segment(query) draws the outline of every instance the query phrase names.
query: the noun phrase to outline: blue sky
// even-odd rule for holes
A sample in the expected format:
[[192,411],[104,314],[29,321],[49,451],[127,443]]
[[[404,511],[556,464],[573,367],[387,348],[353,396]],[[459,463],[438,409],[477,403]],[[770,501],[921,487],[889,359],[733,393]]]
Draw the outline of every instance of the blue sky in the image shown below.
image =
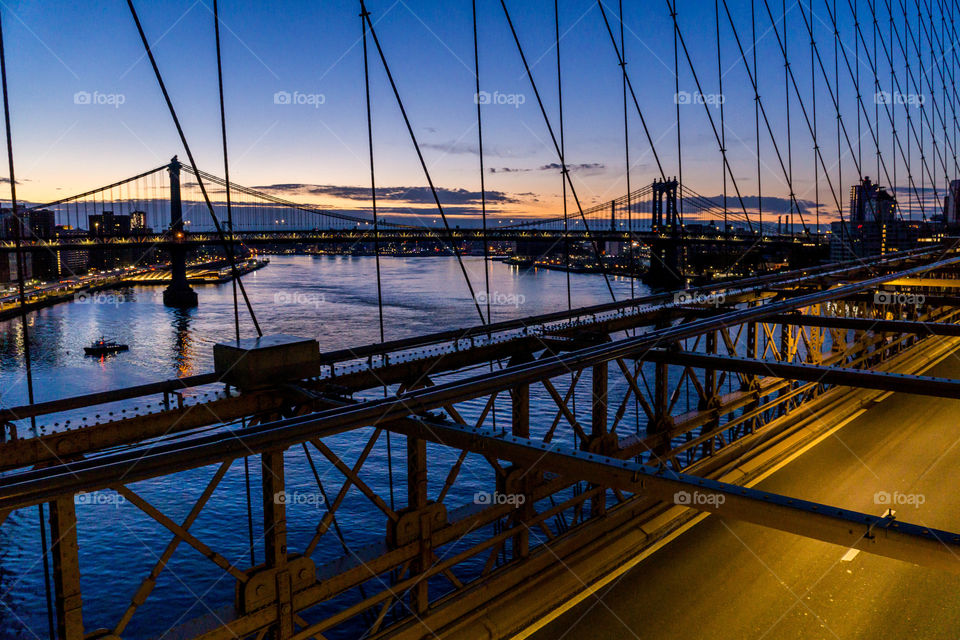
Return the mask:
[[[125,2],[92,0],[88,2],[8,2],[2,5],[20,197],[40,203],[160,165],[182,151]],[[368,205],[361,193],[348,188],[369,185],[358,2],[248,2],[223,0],[221,10],[226,101],[232,177],[241,184],[266,187],[293,199],[361,210]],[[435,181],[452,201],[479,188],[470,1],[372,0],[367,4]],[[482,90],[495,97],[484,108],[486,180],[497,210],[514,215],[551,213],[560,209],[558,161],[498,0],[479,0]],[[620,69],[595,0],[560,0],[567,156],[584,207],[624,194],[626,187]],[[201,169],[222,175],[211,0],[159,0],[135,3]],[[679,174],[672,23],[666,2],[625,2],[627,68],[667,175]],[[812,99],[811,50],[803,17],[811,17],[831,88],[835,89],[833,33],[826,2],[786,3],[791,63],[810,118],[816,103],[821,150],[842,204],[857,173],[844,138],[838,154],[836,116],[824,79],[816,67],[817,99]],[[743,196],[758,194],[753,90],[720,4],[724,116],[729,161]],[[406,188],[426,185],[378,57],[370,48],[378,183],[401,198]],[[552,0],[512,0],[507,2],[554,127],[558,121]],[[703,104],[682,104],[680,110],[684,183],[699,193],[714,196],[723,191],[720,154]],[[786,90],[782,56],[763,0],[757,0],[759,87],[776,140],[787,164]],[[680,0],[677,17],[705,95],[719,93],[714,1]],[[791,138],[795,190],[801,200],[814,201],[813,140],[791,87]],[[850,6],[838,4],[841,43],[859,74],[870,120],[874,117],[873,78],[868,57],[856,40]],[[922,94],[942,154],[945,143],[933,99],[951,124],[951,100],[943,101],[941,77],[935,73],[933,91],[908,81],[899,45],[890,43],[903,94]],[[660,176],[632,103],[629,116],[632,184],[635,188]],[[762,192],[770,207],[790,193],[765,126],[761,121]],[[856,93],[841,56],[839,62],[841,112],[855,151],[858,143]],[[932,0],[936,29],[932,57],[925,35],[918,35],[928,74],[932,62],[950,77],[952,52],[940,61],[938,0]],[[889,172],[896,156],[899,186],[907,185],[903,159],[891,144],[891,125],[880,108],[881,149]],[[750,48],[750,1],[727,0],[744,46]],[[875,148],[865,120],[861,125],[865,174],[877,177]],[[897,105],[893,112],[903,136],[909,110],[917,132],[923,120],[916,105]],[[943,190],[944,172],[924,124],[927,162]],[[679,79],[681,92],[697,93],[682,49]],[[823,214],[836,208],[822,169],[818,167]],[[878,51],[882,89],[896,93],[882,47]],[[913,139],[910,152],[916,184],[920,187],[920,147]],[[614,30],[618,30],[617,1],[603,0]],[[779,30],[784,28],[781,0],[769,0]],[[878,1],[882,38],[889,28],[885,4]],[[872,43],[872,23],[861,15],[866,42]],[[903,17],[894,1],[895,24],[904,36]],[[276,104],[278,91],[300,104]],[[870,8],[865,0],[850,1],[864,15]],[[720,108],[707,107],[719,129]],[[739,207],[729,178],[730,208]],[[911,7],[910,25],[917,32],[916,7]],[[90,96],[90,104],[77,104],[77,94]],[[948,174],[953,174],[952,151],[947,150]],[[947,50],[953,42],[947,21]]]

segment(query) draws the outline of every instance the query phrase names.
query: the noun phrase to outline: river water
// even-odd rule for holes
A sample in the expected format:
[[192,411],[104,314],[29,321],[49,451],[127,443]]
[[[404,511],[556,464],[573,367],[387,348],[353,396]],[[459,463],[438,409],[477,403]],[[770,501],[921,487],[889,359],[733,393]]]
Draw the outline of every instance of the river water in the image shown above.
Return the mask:
[[[36,400],[41,401],[211,371],[213,344],[233,339],[232,291],[229,284],[197,287],[200,307],[186,312],[164,308],[158,287],[135,287],[37,311],[28,316]],[[266,267],[242,279],[264,332],[316,338],[324,352],[379,341],[375,261],[372,257],[278,256]],[[141,580],[148,575],[171,537],[160,525],[112,492],[102,492],[77,505],[85,629],[114,628]],[[456,259],[447,257],[382,258],[385,339],[390,340],[480,323]],[[196,618],[212,620],[227,615],[235,580],[183,542],[159,577],[154,592],[132,617],[123,637],[154,637]],[[37,513],[35,508],[15,512],[0,529],[0,638],[46,638],[47,624]],[[249,541],[244,463],[236,460],[189,531],[231,561],[248,567]],[[557,271],[518,268],[495,261],[489,266],[493,321],[561,310],[567,308],[567,274]],[[287,487],[301,497],[287,508],[290,550],[301,550],[310,539],[325,509],[304,452],[296,447],[287,453]],[[134,484],[130,487],[175,521],[182,522],[214,472],[213,466]],[[0,401],[5,408],[23,404],[28,400],[18,319],[0,323]],[[352,550],[383,540],[385,519],[354,488],[336,514]],[[467,503],[476,489],[493,490],[492,470],[484,460],[470,456],[447,502]],[[569,274],[571,298],[574,307],[610,301],[610,295],[601,275]],[[387,447],[381,436],[361,474],[382,495],[389,493]],[[327,444],[352,466],[372,429],[326,439]],[[130,345],[130,351],[103,360],[84,356],[83,347],[102,335]],[[430,494],[435,497],[457,452],[432,450]],[[263,560],[258,473],[251,473],[254,501],[254,552],[257,563]],[[329,497],[339,490],[343,477],[316,452],[312,454]],[[556,408],[543,393],[532,393],[531,420],[550,423]],[[313,556],[318,565],[344,553],[330,533]],[[484,290],[483,258],[469,257],[464,262],[477,291]],[[402,438],[392,440],[396,480],[402,486]],[[610,278],[618,300],[628,297],[632,286],[628,279]],[[253,329],[241,306],[242,335],[252,335]],[[463,409],[466,419],[479,413],[480,406]],[[403,505],[403,486],[397,489],[397,508]],[[636,296],[647,292],[646,286],[636,282]],[[583,396],[581,407],[589,406],[589,395]]]

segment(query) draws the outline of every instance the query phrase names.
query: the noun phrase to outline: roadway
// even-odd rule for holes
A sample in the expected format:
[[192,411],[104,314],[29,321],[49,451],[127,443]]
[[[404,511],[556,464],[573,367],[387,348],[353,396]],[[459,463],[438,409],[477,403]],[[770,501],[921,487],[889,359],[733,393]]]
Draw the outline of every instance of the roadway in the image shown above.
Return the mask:
[[[752,639],[957,638],[960,631],[960,577],[719,517],[709,517],[535,634],[535,640],[670,639]],[[878,491],[917,497],[912,503],[892,505],[902,520],[952,531],[960,530],[960,401],[893,394],[759,484],[756,488],[882,515],[888,506],[874,499]],[[960,354],[953,354],[926,374],[960,378]]]

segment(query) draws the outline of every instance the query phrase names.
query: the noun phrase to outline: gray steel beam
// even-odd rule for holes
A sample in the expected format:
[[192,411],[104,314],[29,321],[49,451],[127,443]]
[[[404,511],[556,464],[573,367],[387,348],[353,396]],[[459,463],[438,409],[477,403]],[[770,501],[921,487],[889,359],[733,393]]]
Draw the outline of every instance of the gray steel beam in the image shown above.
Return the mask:
[[810,364],[776,362],[737,357],[690,352],[653,349],[644,354],[641,359],[654,362],[709,369],[718,369],[748,374],[845,386],[907,393],[944,398],[960,399],[960,380],[846,368],[814,365]]
[[830,328],[849,329],[865,331],[900,333],[908,333],[920,335],[960,336],[960,324],[931,322],[840,317],[820,316],[801,314],[780,314],[769,317],[765,321],[773,323]]
[[896,520],[757,490],[617,459],[517,437],[487,429],[480,429],[459,425],[428,425],[414,421],[405,421],[395,428],[398,432],[431,440],[441,444],[480,453],[496,451],[498,455],[527,466],[555,472],[569,478],[582,478],[596,484],[604,485],[779,530],[883,556],[960,574],[960,534],[937,530]]

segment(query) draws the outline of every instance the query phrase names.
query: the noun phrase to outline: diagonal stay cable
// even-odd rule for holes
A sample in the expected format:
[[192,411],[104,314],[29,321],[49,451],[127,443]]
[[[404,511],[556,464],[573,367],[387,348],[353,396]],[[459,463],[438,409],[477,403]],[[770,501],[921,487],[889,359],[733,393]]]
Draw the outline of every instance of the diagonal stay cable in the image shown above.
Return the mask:
[[217,234],[230,263],[232,277],[236,280],[252,321],[259,337],[263,334],[237,269],[233,248],[226,238],[217,217],[203,181],[199,176],[196,162],[187,141],[175,109],[166,87],[132,0],[126,0],[147,55],[150,61],[160,88],[185,151],[188,157],[212,220],[216,229]]
[[556,152],[560,160],[562,173],[573,197],[586,231],[605,282],[612,299],[617,300],[608,276],[604,267],[600,250],[596,240],[590,233],[590,229],[574,185],[565,161],[564,153],[560,146],[548,116],[542,99],[517,33],[505,1],[501,0],[501,6],[506,18],[536,99]]
[[[452,232],[447,218],[412,126],[378,37],[369,13],[366,8],[364,0],[360,0],[362,15],[367,24],[375,46],[409,134],[432,194],[445,229],[448,235],[452,236]],[[457,245],[456,240],[451,238],[450,244],[468,288],[475,308],[483,324],[487,323],[462,258],[461,252]]]

